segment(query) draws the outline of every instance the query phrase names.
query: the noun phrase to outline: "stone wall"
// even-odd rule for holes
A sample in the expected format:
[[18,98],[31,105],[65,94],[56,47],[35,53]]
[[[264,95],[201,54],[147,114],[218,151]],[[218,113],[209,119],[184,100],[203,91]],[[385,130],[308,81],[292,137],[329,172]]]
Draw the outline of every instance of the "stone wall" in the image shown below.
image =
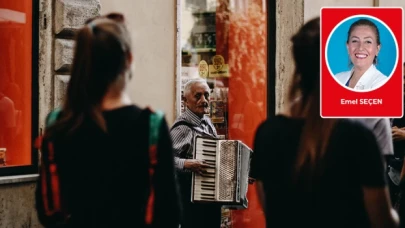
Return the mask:
[[291,0],[287,1],[283,0],[277,0],[276,5],[276,69],[276,113],[282,112],[286,99],[286,95],[290,86],[290,81],[294,71],[294,64],[291,51],[292,44],[290,39],[298,30],[303,25],[304,19],[304,0]]
[[37,217],[36,212],[34,208],[35,199],[34,195],[35,187],[35,183],[31,182],[32,183],[24,183],[14,184],[0,185],[0,228],[12,228],[16,227],[21,228],[31,228],[42,227],[39,223]]
[[[39,131],[41,132],[44,126],[44,121],[46,116],[52,109],[61,105],[63,100],[69,78],[69,70],[72,62],[74,42],[72,41],[75,30],[81,26],[87,18],[99,15],[101,7],[99,0],[39,0],[39,7],[39,113]],[[35,208],[35,182],[36,178],[7,177],[10,181],[1,181],[9,184],[0,184],[0,228],[31,228],[42,227],[39,223]]]
[[53,48],[54,52],[52,67],[53,65],[53,75],[52,75],[54,84],[53,89],[53,103],[52,101],[53,108],[58,107],[62,105],[64,95],[66,91],[68,80],[69,82],[69,71],[72,63],[74,43],[73,36],[76,30],[81,27],[88,18],[99,15],[101,9],[100,0],[56,0],[54,8],[54,19]]

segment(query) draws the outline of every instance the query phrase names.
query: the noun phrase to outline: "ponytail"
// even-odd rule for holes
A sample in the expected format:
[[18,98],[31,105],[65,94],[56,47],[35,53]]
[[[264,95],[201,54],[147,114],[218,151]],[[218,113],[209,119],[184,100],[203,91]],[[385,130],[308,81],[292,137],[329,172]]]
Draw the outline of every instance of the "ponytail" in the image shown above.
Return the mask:
[[92,21],[87,25],[78,30],[76,37],[76,43],[70,79],[61,115],[57,121],[45,132],[45,137],[51,137],[59,132],[70,135],[82,125],[84,120],[91,119],[102,131],[107,132],[106,124],[102,114],[101,103],[110,86],[121,77],[122,77],[127,67],[127,61],[130,51],[129,34],[123,23],[107,19],[97,21]]

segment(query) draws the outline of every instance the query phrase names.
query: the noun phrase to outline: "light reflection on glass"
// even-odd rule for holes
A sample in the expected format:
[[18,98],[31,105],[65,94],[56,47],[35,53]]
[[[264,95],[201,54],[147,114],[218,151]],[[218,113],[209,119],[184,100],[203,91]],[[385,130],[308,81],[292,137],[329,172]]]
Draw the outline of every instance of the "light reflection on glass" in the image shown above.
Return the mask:
[[[181,80],[182,86],[190,79],[198,77],[205,77],[210,87],[210,117],[220,137],[224,139],[240,140],[252,148],[254,133],[257,127],[266,117],[267,105],[267,23],[266,0],[181,0],[181,49],[182,53]],[[223,210],[223,216],[222,227],[234,228],[251,227],[260,228],[265,227],[264,215],[255,193],[255,184],[249,186],[248,194],[249,208],[245,210]],[[180,108],[184,112],[184,103]]]

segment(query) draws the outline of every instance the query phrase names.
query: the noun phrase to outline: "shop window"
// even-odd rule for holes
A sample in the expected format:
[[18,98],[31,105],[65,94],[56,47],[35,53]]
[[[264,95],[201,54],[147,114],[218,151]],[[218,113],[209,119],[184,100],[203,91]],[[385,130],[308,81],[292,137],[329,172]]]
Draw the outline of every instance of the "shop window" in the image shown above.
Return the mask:
[[38,14],[37,1],[23,0],[0,0],[0,176],[32,173],[36,173],[37,161],[36,151],[33,148],[33,139],[37,131],[38,88],[37,79],[38,75],[37,50],[37,19],[32,20]]
[[[200,77],[206,79],[210,87],[210,110],[209,115],[221,139],[240,140],[252,149],[254,134],[258,126],[268,115],[268,110],[275,110],[268,107],[275,104],[267,99],[274,100],[269,94],[268,87],[275,84],[268,81],[268,37],[267,32],[268,28],[267,17],[268,8],[266,0],[180,0],[180,36],[181,64],[178,81],[177,98],[177,115],[183,113],[186,107],[183,102],[183,90],[185,83],[191,79]],[[223,209],[222,227],[264,227],[264,214],[255,195],[255,185],[251,185],[248,190],[249,208],[244,210],[231,210]]]

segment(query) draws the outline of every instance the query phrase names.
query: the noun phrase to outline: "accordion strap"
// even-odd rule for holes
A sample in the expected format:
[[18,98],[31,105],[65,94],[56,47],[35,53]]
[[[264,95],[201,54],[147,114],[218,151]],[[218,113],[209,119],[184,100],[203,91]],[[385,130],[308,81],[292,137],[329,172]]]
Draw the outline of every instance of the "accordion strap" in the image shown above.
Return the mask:
[[190,128],[192,130],[203,136],[205,136],[209,137],[213,139],[217,139],[216,137],[205,132],[199,129],[194,125],[186,121],[182,120],[183,121],[179,121],[174,124],[171,128],[171,130],[172,130],[177,127],[180,126],[186,126]]

